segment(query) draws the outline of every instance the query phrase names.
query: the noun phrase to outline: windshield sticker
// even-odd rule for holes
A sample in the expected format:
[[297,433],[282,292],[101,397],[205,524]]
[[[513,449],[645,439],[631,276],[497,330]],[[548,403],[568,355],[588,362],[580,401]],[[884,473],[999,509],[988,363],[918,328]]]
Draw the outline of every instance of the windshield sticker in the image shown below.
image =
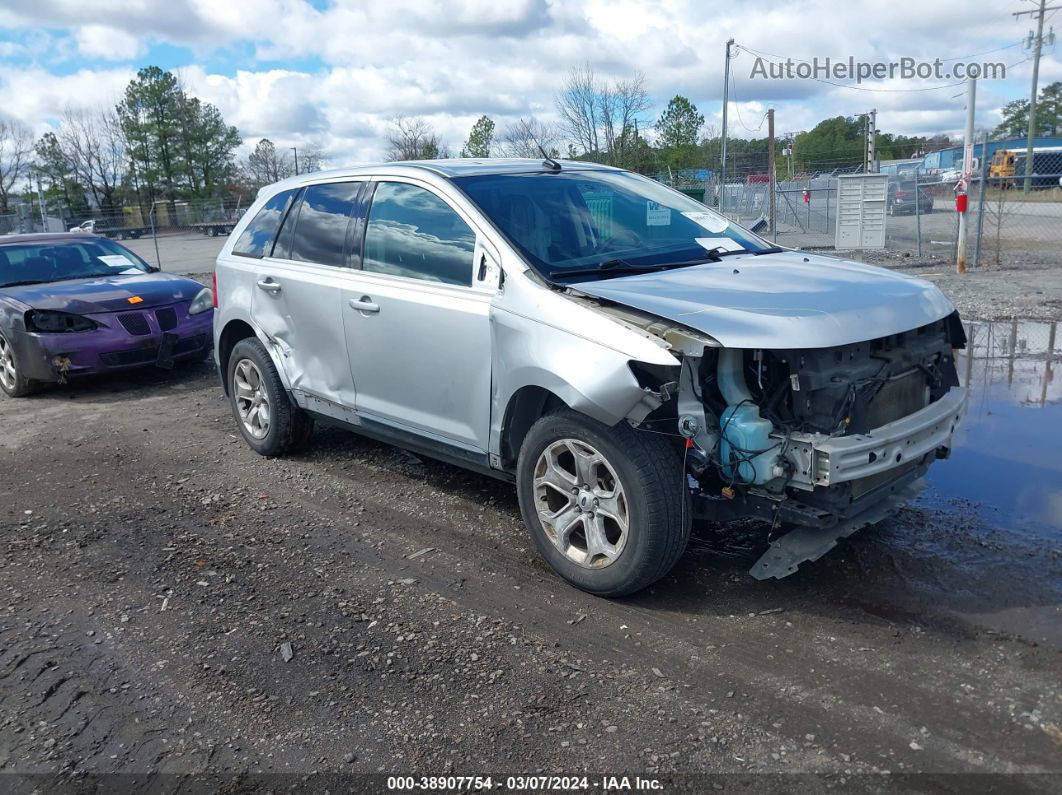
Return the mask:
[[98,255],[97,259],[112,268],[118,268],[127,269],[131,267],[135,268],[136,263],[131,260],[127,257],[123,255]]
[[742,251],[747,250],[739,242],[727,237],[711,237],[709,238],[695,238],[696,242],[707,250],[718,249],[722,249],[726,251]]
[[713,213],[705,212],[683,212],[683,216],[693,221],[709,231],[715,233],[721,233],[730,225],[726,219]]
[[663,206],[656,202],[648,199],[646,203],[647,211],[646,226],[671,226],[671,209]]

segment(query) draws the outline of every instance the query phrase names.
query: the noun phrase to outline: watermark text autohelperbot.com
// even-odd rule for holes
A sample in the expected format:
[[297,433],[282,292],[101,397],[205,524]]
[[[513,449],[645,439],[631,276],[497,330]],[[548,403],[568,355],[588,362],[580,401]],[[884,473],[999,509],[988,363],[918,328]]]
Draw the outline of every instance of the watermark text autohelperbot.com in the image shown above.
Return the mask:
[[999,62],[945,62],[938,58],[930,61],[920,60],[910,57],[903,57],[895,61],[881,62],[859,61],[851,56],[845,59],[820,58],[816,56],[809,60],[795,60],[791,58],[774,61],[757,56],[750,70],[750,79],[766,79],[777,80],[788,79],[863,82],[867,80],[927,80],[1006,79],[1006,65]]

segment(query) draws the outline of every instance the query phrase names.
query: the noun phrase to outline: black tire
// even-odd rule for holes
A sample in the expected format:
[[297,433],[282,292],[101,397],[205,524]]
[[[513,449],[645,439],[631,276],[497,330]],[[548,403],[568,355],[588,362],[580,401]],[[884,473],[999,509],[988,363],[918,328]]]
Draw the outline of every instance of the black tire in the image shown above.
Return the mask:
[[14,348],[10,346],[9,338],[0,331],[0,367],[4,367],[2,356],[9,352],[14,369],[14,376],[10,377],[6,370],[0,380],[0,389],[9,396],[15,398],[24,397],[38,391],[39,383],[23,376],[17,353]]
[[[264,346],[257,338],[249,337],[238,342],[231,352],[226,369],[226,375],[230,406],[239,431],[249,446],[262,456],[279,456],[296,451],[307,443],[313,431],[313,419],[291,402],[275,367]],[[239,362],[249,360],[255,367],[260,375],[260,384],[267,396],[270,409],[270,418],[265,435],[258,439],[248,431],[240,414],[234,384],[234,375]]]
[[[521,447],[517,467],[517,486],[521,512],[537,550],[559,575],[578,588],[602,597],[619,597],[639,591],[665,576],[675,565],[685,550],[689,538],[691,521],[690,500],[684,472],[683,449],[675,438],[634,429],[624,422],[610,427],[569,409],[563,409],[540,418],[530,429]],[[534,485],[535,473],[540,457],[549,446],[563,439],[573,439],[588,444],[602,454],[621,482],[626,495],[629,523],[626,540],[616,560],[600,568],[588,568],[570,559],[550,539],[539,517]]]

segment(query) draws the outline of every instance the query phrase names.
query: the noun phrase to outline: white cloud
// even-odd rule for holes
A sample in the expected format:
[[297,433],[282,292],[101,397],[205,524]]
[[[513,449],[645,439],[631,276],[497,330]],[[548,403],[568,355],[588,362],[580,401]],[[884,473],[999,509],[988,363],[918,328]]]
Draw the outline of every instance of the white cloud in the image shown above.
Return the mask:
[[0,75],[0,106],[9,116],[20,119],[42,132],[55,123],[66,108],[94,109],[102,106],[114,106],[127,84],[136,75],[132,69],[85,70],[62,76],[54,75],[39,67],[18,70],[6,69]]
[[143,54],[147,48],[144,42],[130,33],[103,25],[91,24],[78,28],[76,34],[77,48],[81,54],[91,58],[120,61],[130,60]]
[[[0,72],[0,100],[7,98],[35,125],[59,114],[57,103],[84,89],[92,100],[92,74],[114,94],[120,89],[114,69],[60,76],[49,73],[46,48],[24,46],[30,35],[43,29],[66,30],[83,57],[152,60],[148,41],[189,46],[188,65],[180,71],[192,92],[216,104],[249,142],[268,136],[282,146],[318,142],[344,161],[381,157],[387,120],[395,114],[426,116],[455,151],[480,113],[491,115],[500,127],[522,115],[555,118],[553,97],[569,67],[590,60],[601,76],[624,78],[641,69],[656,105],[649,122],[675,93],[691,97],[711,123],[719,128],[724,42],[730,35],[749,48],[797,58],[824,57],[882,60],[963,56],[1018,41],[1027,28],[988,0],[892,0],[885,4],[872,0],[740,3],[697,0],[476,0],[452,2],[336,0],[322,11],[299,0],[5,0],[0,25],[20,33],[8,57],[32,62]],[[748,80],[753,56],[743,51],[734,62],[733,134],[752,137],[768,105],[776,108],[778,131],[806,130],[824,117],[857,114],[876,106],[881,129],[906,134],[961,130],[964,104],[958,87],[923,93],[869,93],[815,82]],[[1004,83],[981,82],[978,123],[992,127],[1005,100],[1026,95],[1029,63],[1016,67]],[[221,75],[204,68],[203,63],[226,63],[245,51],[254,55]],[[1042,83],[1062,77],[1059,60],[1046,56],[1040,70]],[[1026,55],[1015,47],[977,59],[1016,62]],[[914,84],[897,82],[879,87],[912,88]],[[19,96],[15,84],[38,96]]]

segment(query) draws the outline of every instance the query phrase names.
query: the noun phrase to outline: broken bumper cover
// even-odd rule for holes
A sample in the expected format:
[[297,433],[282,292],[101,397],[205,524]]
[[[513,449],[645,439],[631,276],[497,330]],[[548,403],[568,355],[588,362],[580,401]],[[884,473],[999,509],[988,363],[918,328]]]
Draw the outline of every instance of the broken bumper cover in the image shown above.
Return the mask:
[[[801,433],[790,435],[786,454],[795,469],[789,485],[799,489],[810,490],[879,475],[921,458],[926,454],[937,449],[950,447],[951,438],[964,410],[966,393],[962,387],[952,387],[943,397],[923,409],[866,433],[840,437]],[[785,437],[773,434],[780,442]]]
[[919,494],[924,486],[924,481],[918,480],[875,504],[859,515],[842,521],[830,527],[798,527],[775,541],[751,568],[750,573],[755,579],[783,578],[795,572],[801,563],[816,560],[837,545],[838,541],[882,520]]
[[132,335],[108,315],[90,315],[101,326],[93,331],[70,333],[23,333],[17,336],[15,344],[26,377],[41,382],[61,382],[68,378],[154,365],[169,367],[173,361],[203,355],[212,348],[212,310],[195,315],[179,314],[176,326],[164,332],[154,320],[148,324],[146,334]]

